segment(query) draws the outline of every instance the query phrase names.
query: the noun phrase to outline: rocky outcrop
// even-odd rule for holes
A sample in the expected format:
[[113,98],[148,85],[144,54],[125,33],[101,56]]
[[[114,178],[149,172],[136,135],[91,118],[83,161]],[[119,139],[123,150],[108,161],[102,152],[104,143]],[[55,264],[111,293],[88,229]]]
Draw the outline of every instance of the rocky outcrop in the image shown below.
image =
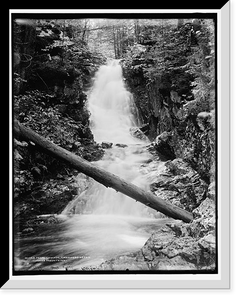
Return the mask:
[[137,127],[131,127],[130,129],[130,133],[132,136],[137,138],[141,140],[148,141],[148,139],[146,135],[144,134],[142,130]]
[[167,154],[174,155],[177,157],[181,158],[190,164],[201,176],[204,180],[208,183],[214,180],[215,176],[215,114],[213,110],[210,112],[201,112],[196,115],[190,115],[186,112],[187,117],[169,132],[164,132],[156,138],[154,144],[157,151],[164,154],[166,149]]
[[[123,255],[105,262],[96,268],[100,270],[159,270],[170,271],[174,270],[195,271],[203,270],[215,272],[217,267],[216,193],[215,182],[216,169],[215,138],[215,114],[212,99],[201,101],[193,100],[183,104],[179,95],[175,92],[170,90],[163,94],[158,93],[156,85],[149,85],[145,94],[140,84],[141,76],[138,81],[133,79],[131,89],[136,100],[136,105],[144,116],[149,108],[149,118],[144,119],[145,124],[143,132],[150,138],[154,140],[147,148],[156,158],[149,165],[144,167],[142,171],[148,175],[151,191],[161,198],[193,213],[194,219],[191,223],[173,222],[162,227],[152,234],[140,251]],[[151,94],[147,91],[152,89]],[[163,162],[159,161],[160,156]]]
[[188,226],[174,224],[168,227],[170,228],[165,227],[154,233],[141,250],[143,256],[145,261],[148,262],[148,266],[150,270],[215,270],[216,266],[216,240],[215,235],[211,234],[211,233],[201,238],[193,237],[188,234]]
[[[162,160],[161,164],[157,158],[146,167],[142,169],[149,179],[151,191],[163,199],[187,210],[193,213],[194,219],[190,224],[174,223],[161,228],[151,236],[141,250],[135,253],[120,256],[102,264],[99,268],[103,270],[121,270],[125,269],[136,270],[208,270],[214,271],[216,267],[216,220],[215,179],[216,175],[215,124],[215,66],[211,56],[215,54],[212,41],[213,35],[205,24],[196,28],[196,23],[181,25],[176,29],[170,29],[169,40],[158,36],[157,47],[150,45],[128,57],[122,61],[126,82],[133,97],[141,123],[139,128],[153,143],[147,148],[156,158],[156,153]],[[191,36],[196,38],[191,41]]]
[[166,131],[156,137],[154,144],[154,148],[155,148],[157,152],[165,157],[170,159],[174,159],[176,157],[175,154],[174,148],[172,147],[170,143],[172,138],[172,133],[170,132],[166,132]]
[[[175,221],[169,222],[151,235],[145,244],[139,251],[119,256],[103,263],[94,269],[101,270],[139,270],[186,271],[191,271],[195,272],[200,270],[215,271],[216,267],[216,222],[215,185],[213,181],[209,186],[201,179],[199,174],[195,171],[185,162],[181,159],[177,159],[163,163],[152,162],[146,167],[146,172],[153,181],[151,188],[155,194],[172,203],[193,212],[194,218],[193,222],[186,224],[180,221]],[[158,177],[152,177],[151,173],[159,172]]]
[[201,206],[194,212],[200,216],[190,224],[174,223],[163,227],[159,230],[152,234],[143,247],[137,252],[119,256],[103,263],[94,269],[101,270],[156,270],[179,271],[194,271],[204,270],[215,271],[217,266],[216,261],[216,245],[215,222],[214,205],[213,201],[206,197]]
[[191,168],[189,164],[185,162],[181,159],[176,159],[172,161],[167,161],[164,166],[163,170],[153,181],[150,186],[152,192],[162,199],[173,204],[185,209],[186,210],[192,212],[195,208],[199,206],[206,196],[208,186],[205,182],[196,171]]
[[215,270],[216,266],[216,214],[215,181],[208,184],[202,179],[199,173],[192,168],[190,164],[179,158],[164,163],[161,168],[157,177],[153,179],[151,186],[152,191],[163,199],[192,212],[195,220],[188,224],[184,224],[180,222],[167,225],[152,235],[141,250],[145,260],[150,262],[151,269],[164,270],[190,270]]
[[[157,152],[168,159],[181,158],[189,163],[193,169],[197,171],[207,183],[213,182],[215,175],[215,93],[211,90],[208,96],[195,98],[192,92],[190,77],[185,77],[182,73],[182,78],[180,82],[170,85],[170,78],[164,74],[152,81],[148,81],[144,74],[144,68],[140,61],[140,68],[129,67],[125,69],[125,63],[123,73],[127,82],[144,125],[143,131],[153,143]],[[136,65],[136,62],[131,63]]]

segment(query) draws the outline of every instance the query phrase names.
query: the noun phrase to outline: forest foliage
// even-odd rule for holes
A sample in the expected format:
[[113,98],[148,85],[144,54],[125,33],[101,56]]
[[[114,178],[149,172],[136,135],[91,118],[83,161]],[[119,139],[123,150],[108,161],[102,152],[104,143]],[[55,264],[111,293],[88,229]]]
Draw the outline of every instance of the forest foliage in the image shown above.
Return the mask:
[[[86,93],[92,85],[93,76],[101,64],[112,58],[119,59],[122,65],[126,79],[132,78],[136,89],[141,87],[147,90],[158,85],[158,90],[164,99],[162,106],[167,105],[165,96],[177,95],[180,107],[184,106],[195,115],[203,111],[209,111],[215,107],[215,28],[213,19],[109,19],[16,19],[13,22],[13,109],[15,118],[51,141],[89,160],[99,159],[103,154],[103,149],[93,141],[93,136],[89,127],[89,113],[86,106],[87,98]],[[69,170],[61,163],[37,152],[33,145],[29,145],[15,141],[15,148],[14,152],[15,166],[16,195],[25,194],[36,187],[36,181],[43,187],[43,183],[51,177],[61,173],[70,174]],[[144,121],[148,121],[148,117],[151,113],[149,100],[144,97],[136,103]]]
[[[89,127],[89,114],[86,104],[87,99],[86,92],[90,88],[92,78],[99,65],[104,63],[105,59],[101,54],[90,51],[85,41],[85,36],[77,33],[85,27],[85,22],[80,21],[75,25],[74,20],[26,20],[18,19],[13,21],[13,116],[26,126],[32,129],[52,142],[73,152],[88,160],[96,160],[103,155],[103,151],[93,140],[93,136]],[[35,189],[40,185],[44,187],[44,183],[57,176],[72,175],[70,169],[63,163],[40,152],[32,145],[14,140],[14,164],[15,196],[24,195]]]
[[[169,95],[171,91],[175,91],[181,99],[181,105],[187,104],[191,111],[197,114],[202,111],[210,110],[214,109],[215,95],[215,23],[213,19],[99,19],[97,20],[90,20],[86,29],[85,39],[91,49],[103,53],[106,57],[120,59],[124,68],[127,78],[135,78],[136,85],[140,85],[140,78],[143,76],[144,80],[141,84],[145,84],[147,88],[151,85],[158,85],[160,92],[163,96]],[[139,103],[139,106],[145,106],[147,111],[149,108],[148,103]],[[148,112],[142,111],[144,117]]]
[[145,31],[141,36],[145,36],[144,40],[140,41],[138,45],[134,45],[127,50],[125,56],[125,62],[126,68],[132,70],[133,76],[138,76],[141,72],[146,80],[146,84],[157,83],[160,87],[164,96],[172,90],[178,93],[181,98],[183,104],[187,103],[192,100],[204,103],[206,99],[209,99],[209,108],[214,109],[215,91],[215,52],[214,29],[214,22],[210,19],[177,20],[177,24],[168,24],[156,26],[144,26],[140,27],[139,32]]

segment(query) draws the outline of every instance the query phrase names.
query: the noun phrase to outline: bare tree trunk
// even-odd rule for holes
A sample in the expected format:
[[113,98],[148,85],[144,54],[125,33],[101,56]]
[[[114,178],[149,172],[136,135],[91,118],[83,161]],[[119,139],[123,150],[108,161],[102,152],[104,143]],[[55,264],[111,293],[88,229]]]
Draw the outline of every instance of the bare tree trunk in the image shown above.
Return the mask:
[[84,27],[82,35],[82,41],[84,42],[87,29],[88,19],[85,19],[84,22]]
[[32,130],[22,125],[18,121],[14,121],[14,130],[15,138],[33,142],[35,145],[43,151],[70,164],[74,168],[87,175],[94,179],[108,188],[110,187],[144,204],[145,205],[163,213],[168,216],[173,218],[182,220],[185,222],[191,222],[193,218],[192,213],[186,211],[178,207],[164,201],[156,196],[150,192],[145,191],[131,183],[129,183],[115,175],[102,169],[91,163],[66,150],[61,147],[56,145],[45,138],[36,133]]
[[112,29],[113,33],[114,48],[115,59],[117,59],[117,53],[116,38],[115,32],[115,28],[113,25]]
[[116,33],[116,44],[117,54],[117,58],[120,58],[120,36],[119,29],[117,26]]
[[136,19],[134,25],[135,27],[134,28],[135,42],[139,43],[139,36],[140,32],[139,21],[140,20]]

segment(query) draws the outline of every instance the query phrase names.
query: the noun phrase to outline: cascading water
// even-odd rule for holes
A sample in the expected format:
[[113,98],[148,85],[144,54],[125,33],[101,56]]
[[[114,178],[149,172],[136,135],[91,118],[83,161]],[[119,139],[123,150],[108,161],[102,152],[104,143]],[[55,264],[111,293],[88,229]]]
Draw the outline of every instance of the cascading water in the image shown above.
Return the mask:
[[[90,118],[92,130],[95,140],[100,143],[105,141],[113,143],[112,149],[107,149],[105,154],[102,160],[98,162],[99,166],[120,177],[139,186],[145,187],[146,183],[140,173],[140,164],[151,158],[150,154],[142,148],[147,144],[144,141],[136,138],[132,135],[130,130],[135,124],[133,113],[134,105],[131,93],[126,90],[122,75],[122,69],[117,60],[113,60],[107,65],[101,67],[96,75],[95,83],[89,97],[89,110],[91,114]],[[142,204],[136,202],[126,196],[111,189],[107,189],[99,184],[97,184],[92,188],[90,205],[92,204],[93,213],[100,213],[142,216],[146,215],[147,208]]]
[[[34,270],[38,268],[47,269],[69,269],[79,270],[86,266],[98,264],[119,254],[140,249],[153,231],[161,226],[166,220],[152,218],[153,210],[138,202],[124,195],[102,185],[93,180],[87,189],[67,205],[62,214],[63,222],[56,226],[54,233],[46,231],[44,235],[45,239],[41,235],[31,240],[31,248],[27,239],[22,247],[26,247],[25,256],[33,257],[44,257],[54,258],[58,257],[57,261],[49,259],[37,261],[25,268]],[[119,62],[115,60],[101,67],[96,75],[93,87],[88,96],[88,102],[90,114],[91,128],[97,143],[106,142],[113,144],[111,148],[105,150],[105,154],[102,160],[95,162],[98,166],[115,174],[129,182],[133,183],[143,189],[148,188],[147,178],[140,171],[140,166],[152,157],[145,148],[147,142],[132,136],[130,129],[136,124],[133,115],[134,105],[131,94],[126,90],[122,75],[122,70]]]
[[116,143],[120,143],[131,144],[141,142],[133,138],[130,133],[130,128],[135,125],[132,111],[134,107],[131,93],[127,91],[124,85],[121,66],[117,63],[119,62],[115,60],[110,63],[101,67],[97,73],[93,89],[89,96],[89,109],[91,114],[90,119],[92,126],[92,132],[94,133],[94,137],[97,142],[101,142],[106,141]]

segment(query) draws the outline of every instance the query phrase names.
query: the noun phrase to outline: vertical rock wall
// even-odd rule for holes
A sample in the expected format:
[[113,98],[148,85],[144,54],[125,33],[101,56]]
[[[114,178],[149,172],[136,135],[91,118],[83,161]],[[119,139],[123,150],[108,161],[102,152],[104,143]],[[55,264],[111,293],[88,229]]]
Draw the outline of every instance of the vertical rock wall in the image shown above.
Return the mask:
[[[163,171],[155,176],[151,185],[152,192],[165,200],[192,212],[195,219],[189,224],[175,223],[165,226],[151,236],[139,252],[114,259],[101,265],[100,269],[109,269],[116,270],[128,264],[130,269],[169,270],[203,270],[215,272],[216,268],[216,256],[217,252],[216,241],[217,230],[216,225],[216,213],[217,209],[216,198],[216,138],[215,93],[210,93],[208,97],[201,100],[194,97],[185,100],[179,90],[165,84],[165,80],[148,84],[140,69],[133,74],[133,70],[125,70],[126,80],[134,97],[136,105],[143,118],[143,131],[153,141],[150,148],[168,160],[165,164]],[[190,87],[189,93],[193,92]],[[158,160],[154,163],[158,165]]]

